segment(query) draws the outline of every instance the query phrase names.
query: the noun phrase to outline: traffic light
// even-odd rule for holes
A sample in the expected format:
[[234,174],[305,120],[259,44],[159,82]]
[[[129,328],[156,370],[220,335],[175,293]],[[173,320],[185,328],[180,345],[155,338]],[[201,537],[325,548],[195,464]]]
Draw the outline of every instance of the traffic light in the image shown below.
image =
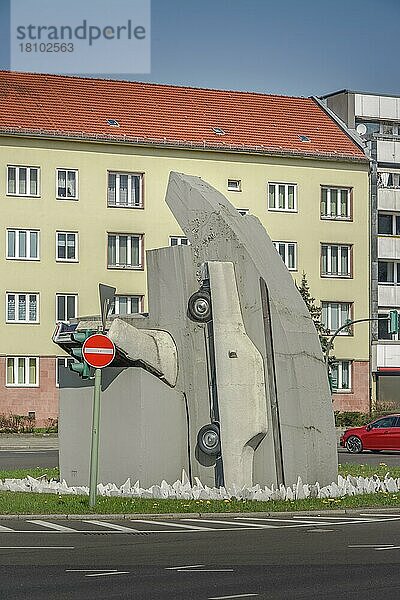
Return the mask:
[[83,330],[81,331],[76,331],[71,334],[72,341],[78,342],[79,346],[75,346],[71,348],[71,354],[78,362],[71,363],[69,366],[70,370],[79,374],[82,379],[89,379],[91,371],[91,367],[87,364],[83,357],[82,348],[84,343],[87,338],[97,332],[93,330]]
[[389,311],[389,325],[388,332],[391,334],[398,333],[399,329],[399,314],[397,310],[391,310],[393,311]]

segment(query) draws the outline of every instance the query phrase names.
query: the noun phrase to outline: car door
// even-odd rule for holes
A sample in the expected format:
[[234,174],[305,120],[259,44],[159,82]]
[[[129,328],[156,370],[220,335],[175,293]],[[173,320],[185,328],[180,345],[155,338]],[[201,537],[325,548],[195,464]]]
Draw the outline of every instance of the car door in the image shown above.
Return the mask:
[[394,437],[396,436],[391,432],[397,429],[395,426],[398,420],[398,416],[390,416],[379,419],[373,423],[369,432],[364,436],[364,440],[363,442],[364,448],[368,449],[387,450],[392,448],[392,446],[395,442]]
[[386,444],[386,449],[396,450],[400,450],[400,417],[393,418],[396,420],[393,425],[389,427],[385,438]]

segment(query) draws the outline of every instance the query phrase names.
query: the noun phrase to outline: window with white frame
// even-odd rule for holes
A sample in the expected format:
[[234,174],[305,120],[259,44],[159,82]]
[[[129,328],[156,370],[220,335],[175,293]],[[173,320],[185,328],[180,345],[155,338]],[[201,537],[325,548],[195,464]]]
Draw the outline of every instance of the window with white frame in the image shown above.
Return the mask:
[[65,199],[74,200],[78,199],[78,171],[75,169],[57,169],[56,174],[57,184],[56,195],[58,199]]
[[57,357],[56,360],[56,385],[58,388],[59,384],[60,376],[60,372],[62,368],[68,368],[71,363],[77,362],[74,358],[70,357]]
[[71,319],[77,317],[78,294],[56,294],[56,321],[60,321],[67,322]]
[[400,215],[383,213],[379,212],[378,215],[378,235],[400,235]]
[[16,357],[7,357],[6,362],[6,386],[27,387],[37,387],[39,384],[39,357],[24,357],[18,356]]
[[143,174],[132,173],[108,172],[108,188],[107,203],[109,207],[114,207],[143,208]]
[[6,253],[7,259],[30,260],[39,260],[39,230],[19,229],[7,229],[7,246]]
[[351,245],[329,244],[321,244],[321,276],[351,277]]
[[14,166],[12,165],[7,167],[7,195],[26,196],[39,196],[39,167],[21,166]]
[[71,232],[61,231],[56,233],[56,261],[74,262],[78,261],[78,232]]
[[[320,304],[322,309],[321,316],[321,320],[324,327],[333,333],[352,319],[351,315],[352,313],[352,304],[347,302],[330,302],[324,301]],[[347,328],[344,328],[338,335],[348,336],[352,334],[351,325]]]
[[139,269],[143,267],[143,248],[143,235],[133,234],[108,234],[108,268],[126,268]]
[[345,188],[322,186],[321,189],[321,218],[349,220],[351,219],[351,188]]
[[123,295],[119,294],[115,296],[115,300],[114,304],[112,308],[112,314],[119,315],[124,315],[141,313],[143,309],[143,295]]
[[349,360],[338,360],[333,362],[330,366],[330,372],[332,384],[332,389],[334,392],[347,391],[351,391],[351,368],[352,362]]
[[39,323],[39,294],[35,293],[22,293],[6,292],[6,322],[11,323]]
[[290,242],[274,241],[273,243],[276,249],[280,255],[287,268],[290,270],[297,270],[297,258],[296,260],[297,251],[296,253],[297,243],[295,242]]
[[400,285],[400,262],[390,261],[384,261],[378,260],[378,282],[382,284]]
[[291,211],[297,211],[297,184],[279,183],[268,183],[268,205],[270,210]]
[[186,237],[182,236],[170,236],[169,241],[169,245],[172,246],[186,245],[190,245],[190,241]]
[[241,191],[241,180],[237,179],[228,179],[227,183],[227,187],[228,191]]

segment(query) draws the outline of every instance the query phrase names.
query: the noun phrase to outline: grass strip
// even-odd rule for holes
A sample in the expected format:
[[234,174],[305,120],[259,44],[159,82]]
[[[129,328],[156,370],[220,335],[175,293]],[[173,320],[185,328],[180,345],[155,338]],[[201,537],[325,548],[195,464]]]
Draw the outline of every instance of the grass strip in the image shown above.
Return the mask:
[[[281,501],[218,500],[196,500],[156,499],[105,497],[98,497],[95,507],[90,509],[87,496],[47,494],[16,492],[0,492],[0,515],[15,514],[141,514],[193,513],[266,512],[284,512],[335,509],[346,509],[390,507],[400,508],[400,493],[377,493],[331,499],[308,498],[303,500]],[[384,462],[377,466],[348,464],[340,465],[339,472],[344,477],[348,475],[367,477],[376,475],[382,478],[388,473],[393,477],[400,477],[400,467],[388,467]],[[58,479],[58,469],[49,469],[36,468],[32,469],[20,469],[12,471],[0,471],[0,479],[9,478],[22,478],[28,475],[36,478],[45,475],[49,478]]]

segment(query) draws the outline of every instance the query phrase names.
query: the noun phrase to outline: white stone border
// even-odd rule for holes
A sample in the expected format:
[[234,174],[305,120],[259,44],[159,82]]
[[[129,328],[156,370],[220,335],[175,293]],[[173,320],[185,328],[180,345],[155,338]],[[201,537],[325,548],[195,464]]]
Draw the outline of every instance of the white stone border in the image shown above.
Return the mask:
[[[238,488],[234,486],[227,488],[211,488],[202,484],[196,476],[194,485],[192,487],[184,470],[181,478],[171,485],[163,480],[160,485],[154,485],[146,489],[141,487],[139,480],[132,486],[130,478],[120,487],[111,483],[105,485],[100,483],[97,489],[99,495],[113,497],[166,499],[203,500],[228,500],[232,499],[265,501],[274,500],[285,500],[289,501],[308,498],[321,498],[325,499],[382,492],[395,493],[400,491],[400,478],[393,478],[386,474],[383,480],[376,476],[369,478],[348,476],[345,478],[339,475],[337,482],[333,482],[329,485],[321,487],[319,483],[312,484],[304,484],[299,476],[297,483],[290,487],[281,486],[262,487],[258,484],[250,488]],[[36,479],[29,476],[23,479],[8,479],[0,480],[0,491],[25,492],[88,495],[90,490],[85,486],[69,487],[65,481],[60,482],[52,480],[49,481],[43,477]]]

